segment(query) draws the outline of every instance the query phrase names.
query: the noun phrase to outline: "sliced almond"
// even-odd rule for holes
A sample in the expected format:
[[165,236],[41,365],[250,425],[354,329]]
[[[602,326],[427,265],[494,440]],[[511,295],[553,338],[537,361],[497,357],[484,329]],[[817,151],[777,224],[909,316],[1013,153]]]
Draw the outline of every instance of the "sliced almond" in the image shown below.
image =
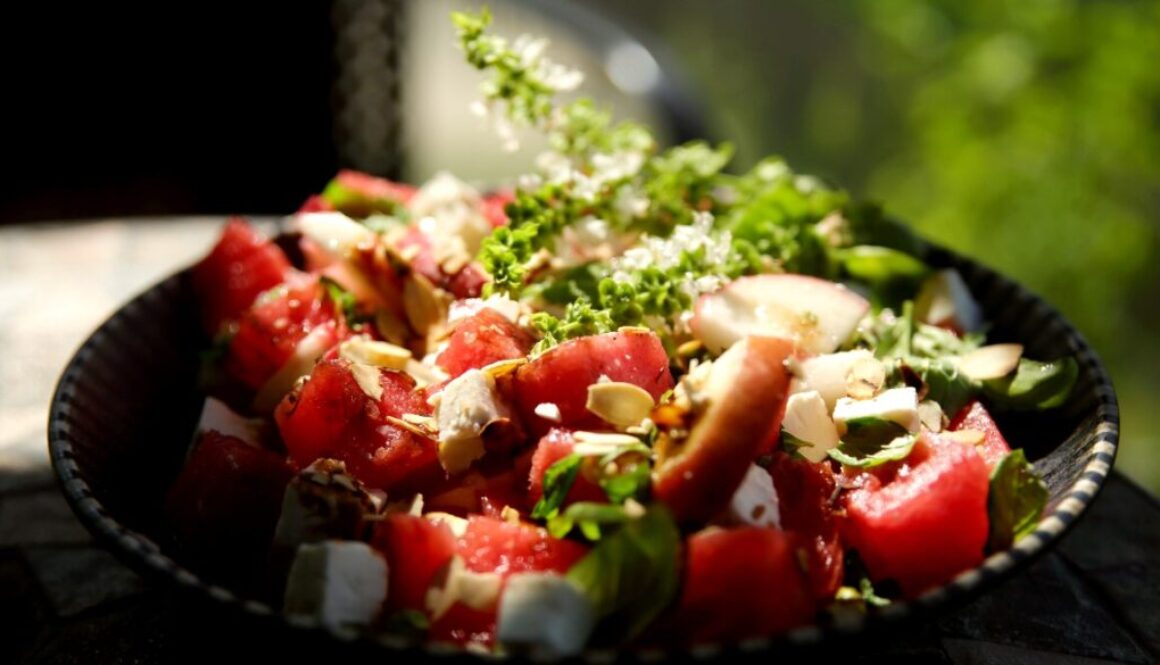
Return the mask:
[[364,336],[358,336],[343,342],[339,348],[339,355],[343,358],[355,363],[397,370],[404,370],[412,356],[410,350],[390,343],[371,339]]
[[947,440],[974,446],[981,445],[985,440],[985,433],[978,430],[964,429],[956,431],[940,433],[940,437]]
[[583,456],[601,456],[619,451],[631,446],[637,445],[641,443],[638,438],[627,434],[613,433],[602,433],[579,431],[573,434],[574,445],[573,453]]
[[1019,344],[1009,343],[984,346],[961,357],[957,362],[959,369],[969,378],[980,381],[1004,377],[1016,369],[1023,352],[1023,347]]
[[481,368],[481,371],[493,379],[497,379],[513,372],[520,367],[528,362],[526,358],[515,358],[502,360],[491,363]]
[[503,579],[496,573],[476,573],[468,570],[462,557],[454,556],[444,569],[442,583],[428,590],[424,601],[432,619],[438,620],[459,601],[472,609],[485,610],[494,607],[498,600]]
[[444,512],[431,512],[424,515],[425,518],[431,521],[445,524],[457,538],[465,535],[468,527],[468,520],[461,517]]
[[386,416],[385,419],[388,423],[424,438],[433,439],[437,437],[437,431],[432,431],[423,426],[413,423],[403,419],[392,416]]
[[446,322],[451,299],[448,294],[422,275],[412,271],[404,282],[403,293],[404,309],[411,326],[419,335],[431,338]]
[[509,505],[505,505],[500,514],[500,518],[512,524],[519,524],[521,520],[519,511],[513,508]]
[[640,423],[651,411],[655,405],[653,398],[649,393],[640,387],[631,383],[608,381],[589,385],[588,390],[586,408],[603,420],[619,427],[626,427]]
[[846,396],[855,399],[870,399],[880,392],[885,384],[886,377],[883,365],[880,361],[872,357],[864,357],[857,360],[851,365],[846,377]]
[[404,369],[416,382],[416,389],[421,389],[434,384],[440,383],[449,379],[449,375],[444,371],[437,367],[425,364],[416,360],[412,359],[406,363]]
[[391,343],[398,345],[404,345],[411,336],[410,331],[406,323],[393,313],[385,309],[381,309],[376,312],[374,321],[376,329],[382,337]]
[[373,400],[378,401],[382,396],[384,391],[381,382],[381,373],[378,367],[371,365],[359,363],[351,363],[350,368],[351,373],[362,391]]
[[920,421],[923,427],[932,432],[937,433],[941,432],[944,428],[945,424],[945,415],[940,405],[936,402],[932,400],[927,400],[919,403],[918,408],[918,413]]

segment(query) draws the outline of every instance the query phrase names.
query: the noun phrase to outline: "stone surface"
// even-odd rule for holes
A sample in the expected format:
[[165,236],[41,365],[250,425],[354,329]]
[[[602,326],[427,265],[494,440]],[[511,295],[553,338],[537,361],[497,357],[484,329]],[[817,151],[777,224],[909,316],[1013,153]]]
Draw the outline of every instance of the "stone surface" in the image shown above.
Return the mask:
[[146,588],[140,577],[117,562],[113,556],[102,549],[90,548],[54,548],[32,547],[26,549],[26,558],[47,595],[57,616],[65,617],[74,615],[94,607],[140,593]]

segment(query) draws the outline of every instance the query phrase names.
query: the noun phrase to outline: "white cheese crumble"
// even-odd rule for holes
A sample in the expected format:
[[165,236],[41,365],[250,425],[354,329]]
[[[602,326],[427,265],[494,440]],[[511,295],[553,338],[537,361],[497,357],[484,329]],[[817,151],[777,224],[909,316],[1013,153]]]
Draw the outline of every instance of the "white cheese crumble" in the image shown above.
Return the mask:
[[497,626],[497,640],[506,645],[530,647],[535,652],[550,657],[564,657],[577,655],[582,651],[596,623],[595,609],[580,588],[563,577],[552,573],[531,572],[514,574],[509,577],[498,609]]
[[351,541],[325,541],[320,543],[302,545],[298,550],[291,568],[285,592],[284,610],[287,615],[303,615],[315,617],[324,625],[333,628],[348,626],[368,626],[374,621],[387,594],[388,572],[387,562],[366,543]]
[[830,417],[828,408],[817,390],[791,394],[787,402],[782,427],[786,432],[807,445],[798,448],[797,453],[811,462],[817,463],[827,457],[827,451],[837,446],[839,439],[836,427]]
[[833,418],[841,434],[845,431],[847,421],[865,418],[874,418],[894,422],[904,427],[911,432],[918,432],[921,423],[918,411],[917,391],[911,386],[886,390],[871,399],[863,400],[856,400],[844,397],[838,400],[835,406]]
[[435,260],[450,273],[458,271],[447,268],[460,268],[470,262],[478,252],[482,241],[492,232],[492,226],[480,209],[481,199],[477,191],[447,172],[439,172],[417,192],[410,206],[420,229],[429,240]]
[[234,412],[224,403],[212,397],[206,397],[196,431],[198,436],[211,431],[215,431],[227,436],[235,437],[246,443],[255,447],[261,447],[261,433],[266,424],[260,419],[254,419],[246,418]]
[[856,363],[865,360],[873,360],[873,354],[869,350],[859,349],[857,350],[820,355],[812,357],[800,362],[797,367],[797,375],[791,383],[791,393],[817,391],[826,404],[828,412],[832,411],[838,399],[844,397],[847,392],[847,377]]
[[558,423],[562,421],[562,414],[557,404],[546,402],[537,405],[533,410],[536,415],[549,421]]
[[780,528],[780,514],[778,496],[770,473],[755,464],[751,464],[742,482],[730,500],[725,519],[727,523],[768,528]]

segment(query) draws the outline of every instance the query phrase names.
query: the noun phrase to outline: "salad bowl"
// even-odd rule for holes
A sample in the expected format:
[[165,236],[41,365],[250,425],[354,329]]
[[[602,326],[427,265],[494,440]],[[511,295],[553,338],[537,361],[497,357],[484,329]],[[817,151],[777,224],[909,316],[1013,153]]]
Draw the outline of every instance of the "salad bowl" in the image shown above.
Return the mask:
[[[293,630],[323,631],[321,624],[299,617],[287,618],[263,600],[240,593],[187,566],[177,554],[162,511],[166,493],[182,468],[204,397],[198,387],[199,357],[211,344],[198,325],[196,300],[188,268],[158,283],[120,308],[83,343],[63,372],[51,403],[48,433],[51,460],[65,496],[82,523],[122,561],[144,575],[250,617]],[[1104,366],[1084,339],[1057,310],[1019,284],[974,261],[933,245],[922,258],[934,268],[957,268],[992,326],[987,337],[992,341],[1021,343],[1032,357],[1074,356],[1080,375],[1068,404],[1054,411],[1000,415],[1000,426],[1012,442],[1022,446],[1049,490],[1048,506],[1034,531],[972,569],[914,599],[859,613],[848,614],[774,638],[750,640],[737,644],[707,645],[679,652],[588,650],[583,657],[594,662],[619,657],[646,659],[669,655],[708,658],[738,651],[754,653],[787,648],[811,648],[837,640],[858,639],[881,627],[922,620],[991,589],[1055,545],[1097,496],[1113,464],[1117,448],[1119,419],[1115,393]],[[420,648],[435,654],[448,652],[446,645],[418,643],[407,637],[387,635],[375,639],[382,648],[390,650]],[[336,639],[355,640],[360,636],[352,630],[330,628]]]

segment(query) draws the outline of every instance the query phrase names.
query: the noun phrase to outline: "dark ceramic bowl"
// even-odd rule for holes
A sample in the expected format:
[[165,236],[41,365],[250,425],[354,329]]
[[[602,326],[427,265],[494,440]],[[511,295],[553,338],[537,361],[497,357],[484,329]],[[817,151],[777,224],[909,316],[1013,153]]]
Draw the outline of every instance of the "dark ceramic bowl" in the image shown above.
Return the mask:
[[[179,471],[203,399],[197,388],[198,356],[206,342],[200,333],[187,270],[162,281],[121,308],[87,339],[63,372],[51,406],[48,436],[52,460],[66,497],[81,521],[113,552],[138,571],[183,587],[195,594],[272,623],[317,630],[317,626],[282,619],[269,604],[214,583],[174,558],[160,512],[164,495]],[[1020,540],[1012,549],[989,557],[983,564],[911,602],[898,602],[865,617],[857,616],[847,622],[803,628],[776,638],[751,640],[735,645],[701,647],[682,656],[711,657],[737,651],[748,653],[845,641],[906,620],[920,620],[992,587],[1058,542],[1095,498],[1110,471],[1117,448],[1119,419],[1115,393],[1105,369],[1080,334],[1052,307],[1016,283],[972,261],[936,247],[926,257],[932,265],[959,269],[993,325],[991,340],[1022,342],[1031,358],[1054,358],[1073,353],[1079,362],[1080,377],[1073,397],[1066,408],[1045,414],[1026,414],[1001,418],[999,423],[1012,442],[1024,448],[1051,490],[1047,512],[1034,533]],[[599,661],[628,656],[656,658],[667,654],[655,651],[633,653],[590,650],[585,659]],[[387,650],[415,647],[405,639],[388,636],[377,639]],[[423,645],[433,654],[454,651],[444,645]],[[353,640],[355,634],[338,632],[336,637]]]

